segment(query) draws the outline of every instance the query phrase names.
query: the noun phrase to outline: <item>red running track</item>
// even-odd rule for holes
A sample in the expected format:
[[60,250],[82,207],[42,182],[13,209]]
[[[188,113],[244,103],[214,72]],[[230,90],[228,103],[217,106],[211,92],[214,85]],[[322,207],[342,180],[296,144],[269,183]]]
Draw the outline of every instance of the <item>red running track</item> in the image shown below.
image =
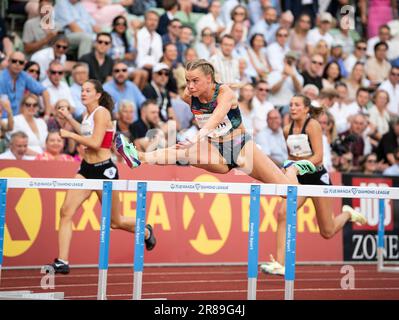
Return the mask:
[[[215,266],[211,267],[144,267],[143,280],[142,299],[148,299],[161,298],[171,300],[245,300],[247,296],[247,266]],[[342,290],[341,281],[344,274],[340,272],[342,266],[336,266],[297,266],[296,270],[295,291],[295,299],[301,300],[314,299],[330,300],[363,299],[372,299],[399,300],[399,273],[377,273],[375,265],[353,265],[355,273],[355,288],[351,290]],[[0,291],[30,290],[36,293],[47,292],[65,292],[65,299],[96,299],[97,292],[98,270],[93,268],[71,269],[70,275],[57,275],[55,279],[55,290],[43,290],[40,285],[43,274],[38,270],[3,270]],[[131,299],[133,288],[133,270],[128,268],[109,268],[108,273],[108,280],[107,295],[108,299]],[[284,300],[284,277],[265,275],[259,271],[257,286],[257,300]]]

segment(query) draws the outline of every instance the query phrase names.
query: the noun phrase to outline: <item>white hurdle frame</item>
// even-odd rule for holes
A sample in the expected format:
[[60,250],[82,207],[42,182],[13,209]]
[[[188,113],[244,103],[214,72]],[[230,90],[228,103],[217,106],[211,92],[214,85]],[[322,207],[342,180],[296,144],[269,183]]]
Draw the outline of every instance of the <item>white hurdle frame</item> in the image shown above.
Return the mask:
[[[250,195],[252,203],[250,210],[250,223],[253,227],[249,235],[248,276],[248,299],[256,300],[256,291],[257,271],[253,270],[253,265],[258,263],[258,259],[259,207],[259,196],[267,195],[287,196],[287,233],[286,252],[287,256],[285,286],[285,300],[294,300],[294,294],[296,239],[296,200],[297,196],[314,197],[355,198],[373,198],[380,199],[378,261],[377,267],[379,271],[398,272],[399,268],[389,268],[383,266],[384,234],[384,199],[399,200],[399,188],[387,187],[322,186],[233,183],[218,183],[167,181],[100,180],[80,179],[19,178],[0,178],[0,282],[3,257],[4,233],[6,206],[6,194],[8,189],[16,188],[33,189],[68,189],[91,190],[103,190],[107,187],[108,192],[104,192],[108,197],[112,196],[112,191],[138,191],[140,185],[145,187],[140,189],[142,196],[139,221],[136,220],[137,225],[142,227],[136,236],[136,245],[143,248],[144,240],[145,206],[146,192],[158,192],[232,194]],[[108,263],[108,255],[109,245],[99,250],[103,250],[103,269],[99,268],[99,280],[98,299],[106,299],[106,283]],[[142,270],[135,270],[133,299],[141,299],[142,275]],[[138,266],[142,267],[144,263],[144,254],[138,251],[134,267]],[[99,240],[109,238],[105,233],[108,223],[104,219]],[[111,210],[108,202],[104,207],[103,216]]]

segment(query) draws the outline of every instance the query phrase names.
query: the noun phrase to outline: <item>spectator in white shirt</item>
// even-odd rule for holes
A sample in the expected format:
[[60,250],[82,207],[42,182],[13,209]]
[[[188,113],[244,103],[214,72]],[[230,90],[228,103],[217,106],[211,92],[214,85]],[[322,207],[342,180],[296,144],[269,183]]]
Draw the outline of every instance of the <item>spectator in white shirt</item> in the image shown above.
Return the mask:
[[70,88],[66,82],[62,80],[65,72],[62,64],[57,60],[53,60],[50,64],[47,72],[48,78],[42,82],[43,86],[47,88],[50,98],[50,102],[53,108],[57,101],[63,99],[67,100],[72,108],[71,112],[73,113],[75,109],[74,99],[73,99]]
[[28,149],[28,135],[22,131],[17,131],[12,134],[10,140],[9,149],[4,152],[5,153],[0,154],[0,159],[5,160],[32,160],[35,158],[32,156],[27,156],[26,153]]
[[266,47],[266,55],[268,62],[271,67],[272,71],[279,70],[279,71],[283,70],[284,66],[284,59],[285,55],[289,50],[288,40],[289,32],[287,28],[279,27],[276,32],[276,41]]
[[390,27],[387,25],[383,25],[379,27],[379,29],[378,36],[375,36],[367,40],[367,56],[372,57],[376,56],[375,55],[374,46],[379,42],[383,42],[387,43],[388,47],[387,55],[388,59],[393,59],[396,55],[397,57],[397,53],[393,53],[390,49],[392,47],[391,44],[391,37],[392,39]]
[[313,52],[313,50],[317,43],[321,40],[325,40],[329,48],[331,48],[331,44],[332,46],[334,40],[332,36],[329,32],[330,31],[333,20],[331,14],[327,12],[324,12],[320,14],[320,19],[319,26],[313,29],[308,32],[306,41],[307,43],[307,52]]
[[348,130],[350,126],[350,117],[358,113],[360,109],[356,105],[350,104],[348,100],[348,89],[345,83],[340,82],[334,87],[338,94],[338,98],[336,103],[328,110],[334,117],[335,122],[338,135]]
[[269,156],[271,160],[279,166],[281,166],[288,157],[286,144],[282,128],[282,119],[280,114],[277,110],[273,109],[267,113],[267,126],[261,131],[256,135],[255,140],[265,154]]
[[220,45],[220,51],[215,55],[211,57],[210,61],[215,68],[217,81],[219,81],[225,84],[231,84],[238,83],[240,78],[239,65],[238,59],[233,58],[232,54],[234,49],[235,43],[233,37],[229,35],[226,35],[222,37]]
[[156,63],[158,63],[163,54],[162,39],[160,35],[156,31],[159,22],[159,18],[158,14],[154,11],[146,11],[144,25],[137,33],[137,54],[136,63],[139,68],[151,69]]
[[367,45],[365,40],[357,40],[355,44],[355,48],[353,52],[344,60],[344,64],[345,68],[348,72],[350,74],[354,66],[357,62],[360,62],[365,63],[367,58],[366,55]]
[[377,131],[374,137],[378,140],[381,139],[383,135],[389,131],[389,123],[391,119],[387,109],[389,102],[389,94],[384,90],[378,90],[376,92],[374,98],[374,104],[370,111],[370,122],[376,127]]
[[382,82],[378,89],[383,90],[385,90],[389,95],[389,99],[388,112],[389,112],[397,116],[399,115],[399,67],[393,66],[390,71],[388,78],[388,79]]
[[201,39],[197,41],[195,45],[195,49],[199,58],[209,60],[211,56],[212,56],[217,53],[215,34],[212,32],[210,28],[204,28],[202,31],[201,35]]
[[58,35],[55,39],[51,47],[45,48],[40,50],[33,54],[30,60],[38,63],[40,67],[40,81],[44,81],[47,76],[47,71],[49,68],[50,63],[54,60],[58,60],[61,64],[65,66],[67,59],[66,54],[65,54],[69,46],[69,42],[67,38],[63,35]]
[[268,84],[265,80],[260,80],[257,84],[255,90],[255,95],[252,100],[252,102],[254,113],[254,133],[255,135],[266,127],[267,122],[266,121],[268,112],[274,108],[273,104],[268,101],[267,100],[270,89]]
[[218,0],[213,0],[210,5],[208,9],[209,13],[200,18],[196,26],[197,34],[200,35],[203,29],[207,27],[211,29],[213,33],[214,33],[218,36],[225,30],[225,26],[220,16],[221,10],[221,2]]
[[235,46],[233,50],[233,57],[237,59],[244,59],[248,61],[247,47],[246,42],[242,41],[242,37],[244,33],[244,27],[243,23],[238,22],[233,24],[232,28],[230,33],[233,38],[235,42]]

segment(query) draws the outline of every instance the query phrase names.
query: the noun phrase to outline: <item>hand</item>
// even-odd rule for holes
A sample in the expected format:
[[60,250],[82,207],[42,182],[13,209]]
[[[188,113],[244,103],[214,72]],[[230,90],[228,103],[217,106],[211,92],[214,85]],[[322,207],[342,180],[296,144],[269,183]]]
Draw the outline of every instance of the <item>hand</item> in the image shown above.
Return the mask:
[[9,100],[2,100],[1,102],[3,107],[7,114],[12,114],[11,104],[10,104]]
[[196,143],[190,140],[191,139],[186,138],[185,141],[181,141],[176,145],[176,149],[188,149],[194,145]]
[[67,130],[63,129],[60,129],[60,136],[63,138],[70,138],[71,136],[71,132]]
[[72,117],[71,113],[67,110],[69,109],[63,108],[61,108],[57,110],[58,114],[63,118],[67,120],[70,120]]

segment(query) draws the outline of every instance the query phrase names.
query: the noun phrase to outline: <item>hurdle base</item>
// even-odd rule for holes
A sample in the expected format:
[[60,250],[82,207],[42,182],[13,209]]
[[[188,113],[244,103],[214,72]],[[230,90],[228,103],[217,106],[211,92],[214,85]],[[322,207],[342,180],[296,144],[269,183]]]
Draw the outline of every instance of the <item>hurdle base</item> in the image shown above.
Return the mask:
[[247,300],[256,300],[257,281],[257,278],[248,278],[248,289]]
[[97,296],[97,300],[106,300],[107,298],[107,269],[100,269],[99,272],[98,289]]
[[54,292],[38,293],[34,293],[31,291],[0,291],[0,300],[63,300],[64,298],[64,292]]
[[132,299],[135,300],[141,300],[142,286],[142,275],[143,275],[142,271],[138,272],[139,271],[135,272],[134,273],[133,292],[133,296]]
[[385,250],[384,248],[378,247],[377,250],[377,270],[378,272],[395,273],[399,273],[399,267],[394,267],[384,266],[384,259],[383,257]]
[[294,300],[294,280],[286,280],[285,283],[285,295],[284,299],[287,300]]

